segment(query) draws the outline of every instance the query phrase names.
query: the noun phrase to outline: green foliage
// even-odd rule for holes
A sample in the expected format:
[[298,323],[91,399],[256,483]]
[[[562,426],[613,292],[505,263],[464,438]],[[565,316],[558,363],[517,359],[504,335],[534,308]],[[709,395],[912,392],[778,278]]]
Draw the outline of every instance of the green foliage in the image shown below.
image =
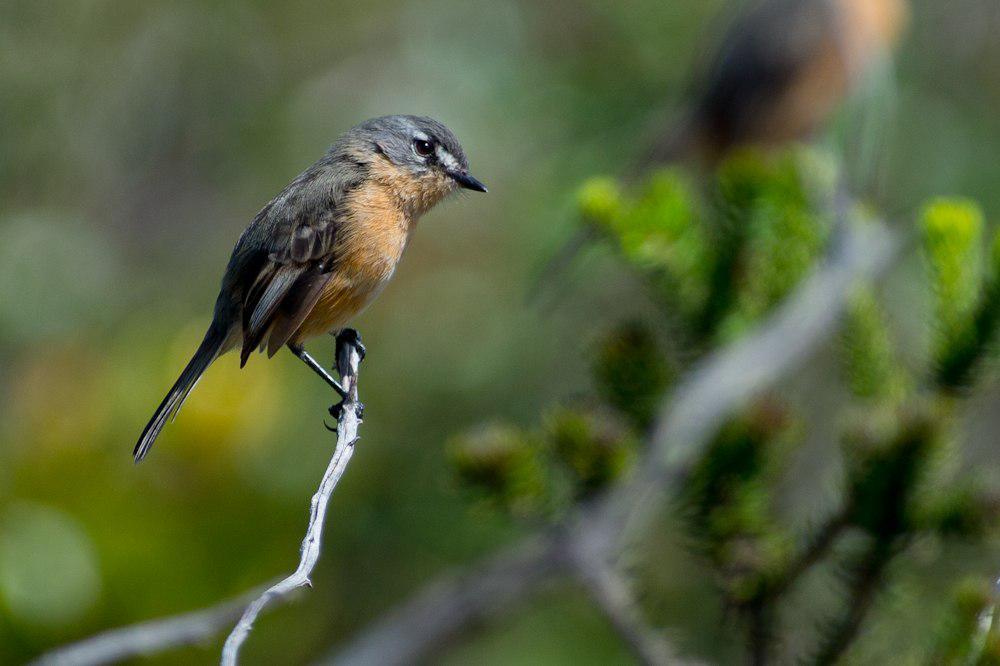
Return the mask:
[[718,229],[720,251],[715,258],[721,283],[715,288],[733,292],[724,299],[733,307],[721,325],[722,339],[731,339],[742,333],[783,298],[807,272],[817,257],[827,236],[827,221],[811,203],[804,176],[794,155],[789,154],[773,160],[764,160],[758,155],[748,152],[733,157],[723,165],[717,177],[715,208],[721,217]]
[[628,470],[634,459],[636,443],[630,431],[610,415],[561,408],[554,411],[546,418],[543,427],[543,435],[551,448],[555,459],[569,473],[574,500],[586,498],[606,488]]
[[893,404],[899,401],[905,390],[907,380],[895,357],[895,349],[887,325],[885,315],[870,288],[862,287],[856,290],[849,305],[843,328],[844,366],[849,387],[855,396],[869,402]]
[[920,529],[949,537],[975,540],[987,538],[998,516],[996,499],[991,494],[971,484],[961,483],[954,487],[950,484],[944,484],[923,501],[917,520],[917,525]]
[[914,529],[917,525],[914,498],[921,483],[925,480],[929,464],[934,458],[934,448],[940,445],[938,422],[928,412],[902,414],[896,419],[893,414],[884,422],[866,423],[846,436],[846,448],[848,500],[848,518],[851,523],[879,539],[890,542]]
[[636,451],[636,438],[623,422],[604,410],[577,410],[563,407],[555,409],[545,416],[540,427],[528,430],[497,424],[481,427],[452,440],[449,450],[457,479],[487,505],[517,518],[550,521],[560,518],[577,502],[605,489],[629,470]]
[[622,259],[646,277],[659,301],[674,314],[680,314],[692,338],[709,340],[716,336],[726,341],[743,333],[779,302],[810,268],[823,247],[830,224],[811,202],[812,197],[826,197],[825,185],[808,176],[803,155],[792,153],[775,158],[748,151],[731,158],[722,166],[707,195],[700,195],[678,168],[657,171],[630,193],[609,178],[592,179],[582,186],[577,199],[581,222],[600,231],[613,245]]
[[983,223],[982,214],[974,204],[955,200],[939,199],[925,207],[921,220],[925,251],[931,272],[931,285],[935,295],[936,315],[940,345],[944,347],[953,342],[963,331],[963,322],[970,317],[978,300],[982,268],[982,251],[981,247]]
[[534,515],[547,510],[546,483],[542,462],[538,456],[539,444],[530,434],[506,425],[494,424],[481,427],[474,431],[453,439],[448,448],[453,466],[461,482],[477,491],[480,498],[515,515],[522,516]]
[[935,297],[935,338],[933,349],[938,381],[948,388],[967,380],[972,365],[979,354],[982,341],[978,339],[975,322],[982,289],[983,273],[982,240],[983,217],[977,206],[969,202],[954,200],[940,199],[926,206],[921,219],[924,248],[930,272],[931,287]]
[[593,366],[593,372],[598,389],[607,403],[628,417],[641,429],[646,429],[651,425],[664,393],[673,378],[673,370],[670,363],[665,359],[652,331],[642,323],[633,321],[622,324],[604,338],[597,351]]
[[622,218],[623,196],[618,184],[614,179],[605,177],[598,177],[591,179],[582,185],[577,195],[577,203],[580,214],[585,223],[611,230],[620,226],[619,220]]
[[729,423],[713,441],[705,456],[692,473],[682,493],[682,503],[687,506],[693,534],[697,536],[706,555],[719,570],[730,601],[739,604],[747,602],[760,592],[767,579],[787,558],[788,536],[779,526],[773,515],[773,481],[779,471],[795,432],[792,419],[781,406],[773,402],[763,401]]
[[690,185],[678,171],[667,170],[653,174],[636,197],[623,194],[615,182],[608,179],[593,179],[582,187],[579,196],[579,209],[582,221],[597,228],[614,241],[623,258],[648,276],[658,295],[671,305],[690,316],[702,307],[706,296],[706,270],[709,266],[707,239],[695,207],[694,196]]
[[[792,400],[774,397],[753,403],[723,425],[677,495],[690,537],[710,567],[723,599],[745,619],[750,654],[768,657],[782,628],[779,608],[798,579],[828,561],[835,566],[845,598],[817,629],[811,652],[815,663],[835,663],[852,647],[879,593],[890,584],[892,567],[919,536],[982,543],[996,523],[997,506],[989,491],[956,477],[955,390],[972,382],[992,346],[1000,318],[1000,234],[984,260],[982,214],[968,202],[939,200],[927,206],[920,221],[928,267],[928,291],[934,295],[934,342],[929,370],[912,371],[900,364],[897,337],[871,285],[858,285],[844,317],[840,347],[843,376],[854,403],[840,429],[842,466],[839,495],[825,521],[802,537],[793,533],[783,512],[780,492],[794,448],[811,429],[797,427]],[[608,179],[592,179],[579,190],[579,211],[583,223],[600,231],[624,263],[646,280],[677,333],[661,345],[650,326],[627,319],[601,340],[591,365],[599,403],[615,409],[637,433],[648,431],[683,362],[744,333],[770,312],[814,268],[829,237],[834,179],[816,154],[790,153],[767,157],[748,152],[725,161],[702,194],[676,169],[661,170],[631,189]],[[622,476],[637,445],[634,435],[601,410],[558,410],[545,419],[540,429],[522,434],[519,441],[533,443],[532,470],[539,470],[549,519],[559,520],[573,503],[595,495]],[[974,620],[982,611],[982,597],[961,596],[939,644],[940,664],[972,658]],[[985,637],[978,661],[987,664],[1000,640]],[[839,224],[861,224],[861,206],[856,204]],[[845,533],[854,535],[850,549],[838,548]],[[506,484],[494,484],[501,497]]]
[[950,666],[970,663],[970,660],[981,647],[982,633],[980,623],[984,614],[988,612],[994,602],[990,584],[984,581],[971,579],[963,581],[956,586],[947,612],[941,625],[938,629],[931,663]]
[[953,392],[970,387],[975,378],[975,372],[980,369],[982,362],[994,346],[1000,318],[1000,232],[994,236],[989,257],[987,274],[984,279],[980,297],[974,313],[962,320],[960,331],[942,352],[936,368],[935,381],[942,389]]

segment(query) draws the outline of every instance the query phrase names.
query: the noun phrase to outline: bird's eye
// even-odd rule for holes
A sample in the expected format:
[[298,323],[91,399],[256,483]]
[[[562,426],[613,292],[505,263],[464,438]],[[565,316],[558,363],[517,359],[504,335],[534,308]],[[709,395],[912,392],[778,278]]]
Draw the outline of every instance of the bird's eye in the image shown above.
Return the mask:
[[419,139],[415,139],[413,143],[413,149],[418,156],[424,157],[428,157],[434,152],[434,148],[431,142]]

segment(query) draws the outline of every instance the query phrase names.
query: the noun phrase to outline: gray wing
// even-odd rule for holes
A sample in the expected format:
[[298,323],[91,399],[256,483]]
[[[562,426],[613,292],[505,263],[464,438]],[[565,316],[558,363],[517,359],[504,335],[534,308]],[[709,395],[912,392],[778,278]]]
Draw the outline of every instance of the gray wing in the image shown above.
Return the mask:
[[241,365],[245,364],[250,353],[266,342],[269,356],[273,356],[291,337],[314,306],[331,275],[335,261],[334,250],[337,228],[337,219],[332,213],[318,218],[303,217],[275,227],[267,258],[245,295],[242,305],[242,321],[243,343],[241,354]]
[[361,173],[339,169],[328,161],[321,161],[300,176],[262,210],[244,233],[235,249],[223,283],[223,293],[230,293],[239,304],[242,334],[241,366],[245,364],[252,350],[265,346],[272,357],[292,336],[315,305],[335,269],[337,233],[342,221],[345,195],[361,183]]

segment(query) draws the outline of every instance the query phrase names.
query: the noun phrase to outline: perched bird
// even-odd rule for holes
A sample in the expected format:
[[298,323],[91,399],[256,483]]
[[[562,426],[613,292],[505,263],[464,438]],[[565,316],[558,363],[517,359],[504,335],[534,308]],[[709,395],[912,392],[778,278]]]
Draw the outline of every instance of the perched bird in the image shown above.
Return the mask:
[[486,193],[487,188],[470,174],[466,155],[453,133],[441,123],[426,117],[395,115],[371,119],[356,126],[339,138],[322,158],[296,178],[258,213],[236,244],[223,277],[212,320],[203,341],[143,431],[133,452],[136,463],[145,457],[167,421],[174,416],[193,387],[212,362],[226,352],[240,346],[241,368],[255,349],[266,350],[269,358],[285,345],[343,396],[341,386],[302,347],[307,339],[341,329],[379,294],[392,276],[418,219],[457,187]]
[[653,146],[648,162],[661,163],[692,155],[711,166],[734,148],[749,145],[772,147],[809,137],[821,127],[874,64],[895,45],[908,18],[907,0],[763,0],[736,21],[725,35],[703,81],[697,98],[686,118]]

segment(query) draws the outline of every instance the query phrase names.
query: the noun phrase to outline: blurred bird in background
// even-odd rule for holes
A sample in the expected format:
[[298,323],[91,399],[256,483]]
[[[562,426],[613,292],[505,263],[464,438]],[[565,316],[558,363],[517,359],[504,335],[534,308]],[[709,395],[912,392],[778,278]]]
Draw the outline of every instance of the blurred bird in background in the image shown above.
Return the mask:
[[734,22],[725,35],[700,86],[697,99],[685,117],[655,143],[645,163],[662,163],[692,157],[709,167],[741,146],[779,147],[790,142],[807,139],[816,134],[877,63],[887,57],[896,44],[908,18],[907,0],[764,0]]
[[[632,169],[635,177],[657,165],[688,160],[710,170],[735,149],[746,147],[773,149],[815,136],[878,63],[885,61],[898,41],[910,15],[907,0],[761,0],[732,22],[710,59],[707,71],[695,84],[695,100],[679,121],[672,122],[668,131],[659,130],[645,154]],[[597,230],[586,226],[575,233],[542,267],[528,297],[532,301],[564,272],[584,248],[597,237]]]
[[371,119],[346,132],[319,161],[301,174],[259,212],[237,242],[225,272],[211,325],[198,349],[148,423],[133,451],[136,463],[146,456],[168,419],[172,418],[206,369],[218,357],[240,345],[242,367],[255,349],[267,350],[269,358],[285,345],[344,397],[343,388],[302,348],[306,339],[342,329],[379,294],[393,274],[419,217],[458,187],[486,193],[487,188],[469,173],[467,157],[451,130],[431,118],[397,115]]

